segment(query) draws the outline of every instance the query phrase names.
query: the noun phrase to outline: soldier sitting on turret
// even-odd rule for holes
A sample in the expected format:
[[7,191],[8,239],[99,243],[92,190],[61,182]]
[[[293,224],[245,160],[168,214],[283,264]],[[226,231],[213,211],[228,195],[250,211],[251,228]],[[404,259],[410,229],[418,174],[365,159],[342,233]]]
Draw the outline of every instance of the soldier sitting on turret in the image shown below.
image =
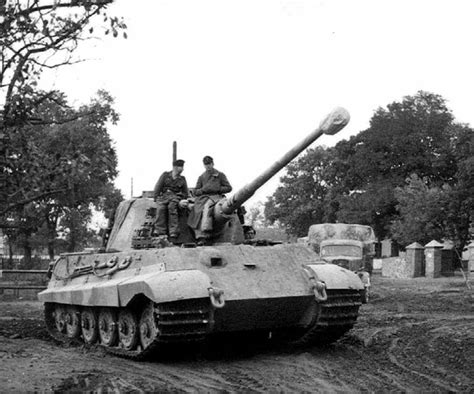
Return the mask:
[[157,202],[157,218],[155,224],[155,235],[165,235],[169,234],[169,238],[177,238],[179,234],[178,208],[180,200],[188,198],[188,187],[185,177],[181,175],[184,169],[184,160],[174,160],[172,171],[166,171],[161,175],[154,188],[154,201]]
[[204,156],[203,161],[205,172],[198,177],[194,193],[196,197],[195,203],[188,219],[188,224],[194,231],[198,244],[204,244],[208,238],[212,235],[213,226],[212,211],[215,204],[221,199],[223,194],[230,192],[232,188],[225,174],[215,169],[213,158],[209,156]]

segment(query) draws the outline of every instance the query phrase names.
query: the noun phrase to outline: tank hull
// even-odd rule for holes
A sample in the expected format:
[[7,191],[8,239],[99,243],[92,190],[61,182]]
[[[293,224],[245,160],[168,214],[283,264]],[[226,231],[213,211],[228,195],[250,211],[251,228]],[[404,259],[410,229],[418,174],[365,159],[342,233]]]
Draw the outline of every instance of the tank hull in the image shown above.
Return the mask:
[[[300,338],[318,326],[318,340],[334,340],[330,333],[347,331],[355,323],[359,306],[358,298],[363,286],[356,274],[342,268],[319,261],[316,254],[305,245],[291,244],[260,247],[256,246],[227,244],[207,247],[153,249],[101,254],[78,254],[63,256],[55,265],[48,288],[39,294],[39,299],[46,304],[46,319],[51,332],[56,337],[87,337],[88,332],[67,330],[68,321],[74,322],[74,316],[82,316],[87,310],[97,317],[97,325],[107,326],[108,320],[113,330],[117,330],[132,319],[139,334],[144,326],[155,324],[158,335],[149,343],[165,343],[172,337],[175,342],[200,341],[216,334],[246,331],[297,332]],[[127,350],[117,341],[105,346],[113,351],[138,357],[147,354],[146,348],[154,347],[142,345],[138,339],[136,348]],[[315,288],[314,282],[324,283],[328,298],[324,300]],[[133,316],[123,323],[120,318],[127,310]],[[150,318],[143,317],[144,311],[150,304],[152,309]],[[324,313],[330,318],[323,325]],[[103,342],[99,335],[97,341]]]

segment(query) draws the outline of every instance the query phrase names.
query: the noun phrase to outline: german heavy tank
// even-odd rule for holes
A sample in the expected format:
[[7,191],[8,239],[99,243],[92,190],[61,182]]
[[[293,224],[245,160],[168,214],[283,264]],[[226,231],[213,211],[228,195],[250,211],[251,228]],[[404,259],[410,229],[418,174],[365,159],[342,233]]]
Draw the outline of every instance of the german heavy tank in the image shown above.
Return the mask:
[[356,321],[360,304],[360,292],[365,288],[358,276],[347,269],[322,261],[309,246],[293,243],[280,244],[247,239],[237,211],[261,186],[323,134],[335,134],[347,124],[350,116],[345,109],[337,108],[322,121],[318,128],[251,182],[228,198],[223,197],[215,206],[213,213],[214,226],[211,245],[198,246],[186,225],[186,209],[180,212],[181,239],[178,246],[169,243],[166,238],[153,236],[152,229],[157,207],[152,198],[146,196],[122,202],[118,208],[105,252],[101,253],[85,252],[64,254],[51,266],[49,286],[37,296],[45,305],[45,318],[47,327],[52,336],[61,340],[75,338],[89,344],[98,343],[115,354],[138,359],[167,347],[205,341],[216,336],[257,334],[306,343],[335,341],[352,328]]

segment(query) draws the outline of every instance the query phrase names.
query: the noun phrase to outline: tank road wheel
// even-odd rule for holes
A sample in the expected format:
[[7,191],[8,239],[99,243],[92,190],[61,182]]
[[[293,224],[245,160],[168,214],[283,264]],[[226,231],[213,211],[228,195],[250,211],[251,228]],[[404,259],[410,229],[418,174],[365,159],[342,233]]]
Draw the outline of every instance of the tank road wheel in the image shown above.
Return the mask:
[[70,338],[78,338],[80,334],[81,330],[80,323],[80,314],[77,308],[78,307],[70,306],[66,308],[65,320],[66,322],[66,335]]
[[121,347],[127,350],[133,350],[136,346],[138,342],[138,333],[139,329],[137,320],[134,314],[128,309],[124,309],[119,312],[118,319],[118,329],[119,343]]
[[155,320],[153,303],[150,301],[141,314],[139,325],[140,329],[139,331],[140,341],[143,349],[146,349],[152,344],[159,333]]
[[54,313],[54,322],[56,330],[60,333],[64,333],[66,326],[66,310],[63,306],[59,305],[58,304],[55,308]]
[[100,340],[103,345],[111,347],[115,345],[117,341],[118,336],[116,312],[109,308],[105,308],[100,310],[98,320],[98,328]]
[[92,344],[96,342],[98,337],[98,328],[97,317],[95,311],[91,308],[85,308],[81,314],[81,329],[84,342],[88,344]]

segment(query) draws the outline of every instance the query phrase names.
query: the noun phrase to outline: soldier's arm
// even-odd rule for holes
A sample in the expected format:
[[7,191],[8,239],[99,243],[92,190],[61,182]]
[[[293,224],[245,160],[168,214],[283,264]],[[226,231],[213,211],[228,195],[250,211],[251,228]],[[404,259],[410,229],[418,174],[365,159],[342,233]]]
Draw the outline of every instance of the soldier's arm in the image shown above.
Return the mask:
[[158,180],[155,186],[154,191],[154,199],[156,202],[157,197],[162,193],[164,184],[165,174],[166,173],[163,173]]
[[199,196],[202,195],[202,186],[203,186],[202,182],[202,178],[200,175],[198,178],[194,192],[195,196]]
[[184,179],[184,184],[182,188],[183,198],[188,198],[189,196],[189,192],[186,179],[187,178],[183,177]]
[[220,192],[221,193],[223,194],[228,193],[232,190],[232,187],[229,182],[225,174],[221,172],[220,173],[220,181],[221,185]]

